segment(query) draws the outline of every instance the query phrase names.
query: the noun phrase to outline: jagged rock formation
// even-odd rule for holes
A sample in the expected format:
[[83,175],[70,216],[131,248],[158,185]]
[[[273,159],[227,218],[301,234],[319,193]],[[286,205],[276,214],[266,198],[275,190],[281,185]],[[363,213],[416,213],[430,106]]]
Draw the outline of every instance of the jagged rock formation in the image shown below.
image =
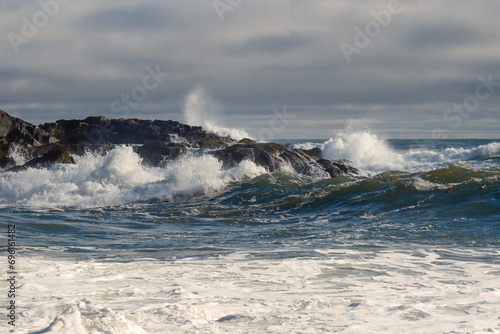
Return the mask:
[[249,139],[243,139],[243,140],[229,147],[209,153],[218,158],[222,163],[224,168],[229,168],[234,167],[244,160],[249,160],[271,172],[286,170],[292,170],[301,174],[318,177],[334,177],[342,175],[358,175],[359,171],[352,162],[345,160],[334,161],[321,158],[321,150],[317,148],[310,150],[290,149],[285,146],[274,143],[258,143]]
[[56,138],[50,135],[39,127],[36,127],[24,121],[9,115],[0,109],[0,145],[9,145],[12,143],[16,143],[21,145],[34,146],[38,146],[57,142]]
[[58,139],[50,135],[42,129],[20,119],[11,116],[0,109],[0,167],[11,166],[14,162],[8,157],[10,149],[15,145],[22,147],[27,159],[33,158],[33,148],[57,143]]
[[188,144],[192,147],[203,148],[215,148],[228,146],[233,140],[228,137],[223,137],[213,134],[205,132],[202,127],[185,125],[175,121],[128,119],[109,119],[101,116],[99,117],[89,117],[83,120],[60,120],[53,123],[45,123],[39,127],[51,135],[59,139],[60,143],[68,147],[73,151],[80,150],[85,147],[92,148],[107,144],[144,144],[147,142],[155,141],[171,143],[177,141]]
[[217,157],[222,163],[224,168],[229,168],[234,167],[244,160],[249,160],[260,166],[265,167],[268,171],[273,172],[288,168],[297,172],[301,172],[305,164],[315,158],[302,150],[290,150],[286,147],[282,145],[273,143],[257,143],[248,139],[223,149],[211,152],[211,154]]
[[51,123],[46,123],[37,127],[0,111],[0,166],[5,166],[10,163],[6,157],[10,145],[20,145],[27,150],[26,157],[29,161],[22,165],[7,170],[14,171],[32,167],[47,167],[55,163],[75,163],[70,154],[83,154],[87,149],[104,152],[120,144],[138,144],[137,153],[142,157],[144,162],[155,166],[162,162],[172,160],[190,152],[198,154],[210,154],[218,158],[225,169],[234,167],[244,160],[249,160],[271,172],[286,170],[317,177],[335,177],[341,175],[357,175],[359,171],[352,162],[345,160],[334,161],[321,158],[321,150],[317,148],[310,150],[291,149],[277,143],[259,143],[247,138],[237,142],[231,138],[208,133],[201,127],[185,125],[175,121],[128,119],[108,119],[104,117],[89,117],[83,120],[61,120]]

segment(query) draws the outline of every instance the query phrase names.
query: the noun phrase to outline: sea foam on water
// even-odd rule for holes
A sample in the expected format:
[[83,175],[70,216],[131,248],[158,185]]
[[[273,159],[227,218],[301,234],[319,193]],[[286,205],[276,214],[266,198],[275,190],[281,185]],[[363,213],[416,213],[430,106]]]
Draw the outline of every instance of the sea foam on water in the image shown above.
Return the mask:
[[265,173],[265,169],[247,161],[232,169],[224,171],[220,163],[215,157],[208,155],[198,156],[185,156],[174,162],[163,167],[149,167],[141,164],[141,159],[130,146],[118,146],[104,156],[88,153],[83,156],[75,157],[76,165],[57,165],[47,169],[29,169],[17,172],[5,172],[0,175],[1,205],[19,205],[45,207],[64,206],[88,207],[120,205],[138,201],[159,200],[169,200],[178,195],[190,195],[198,193],[206,193],[222,189],[230,182],[239,180],[247,176],[254,176]]
[[401,169],[404,165],[404,158],[401,154],[396,152],[383,140],[376,135],[368,131],[353,131],[346,133],[342,133],[335,138],[331,138],[323,144],[323,156],[328,159],[348,159],[354,162],[360,168],[366,171],[379,172],[388,170]]
[[[328,158],[350,158],[368,174],[391,168],[400,169],[369,177],[341,177],[334,179],[317,179],[288,172],[271,173],[249,161],[244,161],[234,168],[223,170],[219,161],[211,155],[187,155],[158,167],[145,166],[131,146],[119,146],[102,155],[89,153],[75,157],[76,164],[0,173],[1,213],[5,223],[16,223],[19,236],[19,283],[16,303],[22,307],[14,333],[291,333],[335,332],[350,333],[497,333],[500,329],[498,310],[500,265],[499,261],[498,184],[498,142],[464,141],[454,144],[411,141],[385,141],[367,131],[351,131],[322,143],[302,143],[302,148],[320,147]],[[4,321],[0,330],[8,327]]]

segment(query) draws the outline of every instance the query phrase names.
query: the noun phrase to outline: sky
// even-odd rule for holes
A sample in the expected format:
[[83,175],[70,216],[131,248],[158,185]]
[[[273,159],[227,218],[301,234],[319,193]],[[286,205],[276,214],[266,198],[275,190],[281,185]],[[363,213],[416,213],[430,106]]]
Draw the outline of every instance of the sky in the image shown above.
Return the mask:
[[500,2],[496,0],[401,0],[382,1],[352,0],[207,0],[98,1],[54,0],[26,1],[0,0],[0,109],[33,124],[98,115],[115,118],[169,119],[196,122],[186,115],[186,101],[196,96],[203,119],[212,118],[221,126],[242,129],[255,138],[270,140],[280,138],[330,138],[339,132],[366,129],[386,138],[442,139],[447,138],[500,138]]

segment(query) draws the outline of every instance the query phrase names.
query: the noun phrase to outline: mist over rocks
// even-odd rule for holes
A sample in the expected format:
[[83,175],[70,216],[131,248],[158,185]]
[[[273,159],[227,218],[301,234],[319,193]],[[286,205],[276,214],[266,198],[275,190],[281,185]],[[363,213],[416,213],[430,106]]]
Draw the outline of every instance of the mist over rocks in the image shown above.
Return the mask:
[[[104,154],[118,145],[126,144],[138,146],[135,151],[142,158],[143,163],[154,166],[167,163],[187,154],[194,154],[198,155],[209,154],[217,158],[225,169],[234,168],[245,159],[265,168],[268,172],[291,171],[314,177],[335,177],[341,175],[359,175],[359,170],[348,160],[330,160],[322,158],[322,151],[318,148],[310,150],[292,149],[276,143],[259,143],[248,137],[238,141],[230,137],[207,132],[203,127],[186,125],[172,120],[111,119],[101,116],[88,117],[82,120],[60,120],[35,126],[0,111],[0,166],[7,171],[16,171],[31,167],[40,168],[49,167],[56,163],[76,163],[71,155],[81,155],[89,151]],[[22,165],[15,166],[14,160],[8,156],[13,147],[22,148],[26,162]]]

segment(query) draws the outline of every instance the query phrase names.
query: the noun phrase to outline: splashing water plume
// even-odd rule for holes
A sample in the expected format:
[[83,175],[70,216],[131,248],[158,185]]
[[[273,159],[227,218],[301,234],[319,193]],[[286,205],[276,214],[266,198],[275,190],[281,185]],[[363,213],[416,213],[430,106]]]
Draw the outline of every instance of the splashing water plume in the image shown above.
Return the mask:
[[392,169],[402,169],[404,162],[404,157],[400,154],[394,151],[385,141],[369,131],[349,131],[340,135],[335,138],[330,139],[324,143],[324,157],[331,159],[336,159],[345,158],[354,161],[357,165],[363,169],[371,171],[382,171]]
[[236,140],[240,140],[244,138],[252,138],[245,130],[226,127],[221,125],[220,117],[223,111],[222,107],[212,98],[208,95],[202,87],[194,88],[187,97],[185,102],[184,115],[186,123],[190,125],[200,125],[204,127],[206,131],[223,136],[228,136]]

